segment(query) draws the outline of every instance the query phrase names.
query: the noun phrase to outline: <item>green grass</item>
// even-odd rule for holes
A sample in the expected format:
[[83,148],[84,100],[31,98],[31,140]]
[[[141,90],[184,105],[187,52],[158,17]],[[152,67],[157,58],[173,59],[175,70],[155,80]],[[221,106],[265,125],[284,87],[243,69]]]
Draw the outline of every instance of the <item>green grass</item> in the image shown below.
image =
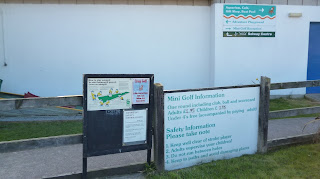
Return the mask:
[[195,178],[255,178],[319,178],[320,174],[320,144],[310,144],[308,145],[288,147],[276,151],[272,151],[262,155],[263,154],[248,155],[227,160],[214,161],[209,163],[178,170],[169,172],[165,172],[158,174],[149,173],[148,178],[163,179],[170,178]]
[[[270,100],[270,105],[269,110],[272,111],[282,110],[298,108],[312,107],[316,106],[320,106],[320,102],[315,102],[305,98],[281,98],[277,99],[274,99]],[[285,117],[287,118],[291,118],[310,117],[318,117],[320,114],[304,114],[306,115],[301,115],[290,117]],[[271,120],[273,120],[272,118]]]
[[7,141],[23,139],[35,138],[53,136],[72,134],[82,133],[82,121],[46,121],[42,122],[0,122],[0,141]]
[[314,102],[308,99],[304,98],[297,98],[299,99],[291,98],[280,98],[278,99],[274,99],[270,100],[270,105],[269,109],[270,111],[283,110],[287,109],[300,108],[316,106],[320,106],[320,103],[318,102]]

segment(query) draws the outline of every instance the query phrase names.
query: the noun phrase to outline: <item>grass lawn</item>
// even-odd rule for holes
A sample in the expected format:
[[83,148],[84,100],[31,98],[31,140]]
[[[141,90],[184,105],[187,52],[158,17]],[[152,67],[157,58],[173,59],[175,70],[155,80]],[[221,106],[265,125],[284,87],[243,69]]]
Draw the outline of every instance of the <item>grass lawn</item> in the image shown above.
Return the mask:
[[53,136],[72,134],[82,133],[82,121],[44,121],[42,122],[0,122],[0,142],[3,141],[7,141],[23,139],[35,138]]
[[283,110],[287,109],[300,108],[316,106],[320,106],[320,102],[314,102],[308,99],[304,98],[294,99],[296,98],[280,98],[278,99],[274,99],[270,100],[270,105],[269,109],[270,111]]
[[282,148],[282,149],[276,151],[272,151],[262,155],[261,154],[249,155],[227,160],[221,160],[187,168],[169,172],[164,172],[160,174],[152,174],[152,172],[148,172],[148,178],[153,178],[157,179],[168,178],[207,178],[320,178],[320,144],[308,144],[310,145],[305,145]]
[[[298,108],[303,108],[307,107],[320,106],[320,102],[315,102],[305,98],[281,98],[277,99],[274,99],[270,100],[270,105],[269,110],[272,111],[282,110]],[[318,117],[320,114],[304,114],[306,115],[302,115],[291,117],[286,117],[289,118],[308,117]]]

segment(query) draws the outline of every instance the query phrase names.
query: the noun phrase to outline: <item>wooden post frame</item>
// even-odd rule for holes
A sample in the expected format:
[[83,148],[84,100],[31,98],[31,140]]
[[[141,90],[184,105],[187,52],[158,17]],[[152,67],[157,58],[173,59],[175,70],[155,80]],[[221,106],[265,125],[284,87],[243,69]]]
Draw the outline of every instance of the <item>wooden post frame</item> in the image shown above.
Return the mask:
[[155,101],[154,110],[156,115],[154,117],[154,159],[156,167],[159,172],[164,171],[164,94],[163,87],[160,83],[156,83],[154,86],[154,97]]
[[[233,153],[234,156],[239,156],[245,154],[253,154],[257,152],[266,152],[267,148],[267,136],[269,107],[270,85],[270,78],[262,77],[261,84],[238,86],[193,89],[175,90],[168,90],[164,91],[162,84],[155,84],[154,89],[155,98],[154,139],[154,154],[155,164],[158,171],[172,170],[191,166],[206,160],[202,158],[213,159],[211,160],[230,158],[225,153]],[[191,149],[203,148],[194,152],[183,152]],[[243,135],[249,141],[245,142],[239,135]],[[195,140],[198,144],[190,143]],[[196,124],[194,120],[200,120]],[[226,147],[225,143],[231,143]],[[214,120],[211,116],[215,116]],[[214,129],[217,125],[218,128]]]
[[267,146],[268,129],[269,111],[270,89],[270,78],[266,77],[261,77],[260,86],[260,95],[259,110],[259,114],[258,141],[258,153],[266,153],[267,151]]

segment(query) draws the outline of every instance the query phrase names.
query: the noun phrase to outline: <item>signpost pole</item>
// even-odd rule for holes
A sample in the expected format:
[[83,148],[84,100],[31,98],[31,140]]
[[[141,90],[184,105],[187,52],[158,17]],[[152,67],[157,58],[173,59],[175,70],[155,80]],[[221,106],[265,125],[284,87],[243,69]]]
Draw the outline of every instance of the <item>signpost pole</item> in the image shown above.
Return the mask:
[[270,90],[270,78],[266,77],[261,77],[260,86],[260,93],[259,112],[259,118],[258,137],[258,152],[261,153],[266,153],[267,151],[267,142],[268,130],[269,110]]
[[87,177],[87,158],[85,157],[83,157],[83,168],[82,179],[86,179]]
[[82,179],[86,179],[87,177],[87,136],[86,138],[87,134],[87,106],[86,99],[87,82],[84,74],[83,76],[83,113],[82,111],[83,119],[83,134],[82,138],[83,144],[83,159],[82,168],[83,170],[82,175]]
[[154,142],[155,140],[154,149],[154,158],[156,167],[159,172],[164,171],[164,96],[163,87],[160,83],[156,83],[154,86],[154,92],[155,106],[155,118],[154,129],[155,127],[154,136]]
[[147,152],[147,162],[149,166],[151,163],[151,149],[148,149]]

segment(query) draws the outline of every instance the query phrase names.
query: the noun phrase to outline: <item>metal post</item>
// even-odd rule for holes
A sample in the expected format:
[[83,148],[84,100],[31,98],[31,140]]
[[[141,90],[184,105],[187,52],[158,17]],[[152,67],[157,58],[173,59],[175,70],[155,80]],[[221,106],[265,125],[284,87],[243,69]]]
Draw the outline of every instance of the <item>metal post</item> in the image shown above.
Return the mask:
[[147,152],[147,161],[148,165],[151,165],[151,150],[153,149],[148,149]]
[[83,166],[82,179],[86,179],[87,177],[87,158],[85,157],[83,157]]

